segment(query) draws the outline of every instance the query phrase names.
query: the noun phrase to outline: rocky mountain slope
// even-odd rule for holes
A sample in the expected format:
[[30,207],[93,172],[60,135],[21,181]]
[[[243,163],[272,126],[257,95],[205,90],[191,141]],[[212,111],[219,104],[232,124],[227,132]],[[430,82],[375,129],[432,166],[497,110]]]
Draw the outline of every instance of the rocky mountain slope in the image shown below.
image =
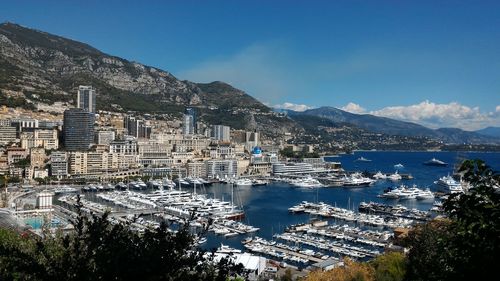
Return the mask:
[[[0,25],[0,91],[3,98],[31,101],[35,104],[42,103],[51,104],[56,101],[62,101],[74,104],[77,87],[81,85],[91,85],[97,88],[97,109],[120,111],[158,112],[179,115],[186,106],[199,107],[201,119],[231,119],[233,127],[244,129],[249,127],[256,127],[272,134],[296,129],[294,123],[288,119],[280,120],[282,124],[277,125],[268,107],[242,91],[222,82],[214,82],[205,84],[179,80],[168,72],[160,69],[106,54],[86,44],[37,30],[26,28],[16,24],[6,23]],[[246,112],[261,115],[255,125],[233,111],[243,107]]]

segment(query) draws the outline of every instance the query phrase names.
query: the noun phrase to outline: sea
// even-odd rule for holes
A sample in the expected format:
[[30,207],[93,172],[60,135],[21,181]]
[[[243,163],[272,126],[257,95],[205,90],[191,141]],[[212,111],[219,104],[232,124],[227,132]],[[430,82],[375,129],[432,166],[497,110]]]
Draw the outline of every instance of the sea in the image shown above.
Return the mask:
[[[222,244],[239,249],[244,249],[241,241],[247,236],[258,236],[269,240],[273,239],[273,235],[283,233],[286,227],[293,224],[304,223],[314,219],[308,214],[294,214],[287,212],[289,208],[303,201],[316,202],[322,202],[339,207],[357,210],[360,202],[377,202],[394,205],[400,204],[410,208],[416,208],[422,210],[430,210],[435,200],[420,201],[416,200],[402,200],[387,199],[376,197],[387,188],[404,184],[410,186],[414,184],[421,188],[429,188],[433,191],[437,191],[438,187],[433,183],[440,178],[453,173],[457,165],[465,159],[481,159],[495,171],[500,171],[500,153],[466,152],[411,152],[369,151],[356,151],[352,154],[345,154],[337,156],[325,157],[325,161],[334,162],[340,162],[346,171],[354,171],[375,173],[379,171],[392,175],[397,169],[400,174],[411,174],[414,179],[395,182],[382,180],[369,187],[350,188],[342,187],[302,188],[294,187],[285,183],[272,183],[265,186],[247,187],[232,187],[226,184],[217,184],[196,190],[200,193],[206,193],[206,196],[232,201],[243,208],[245,212],[245,217],[242,222],[261,228],[257,233],[226,238],[209,233],[207,237],[207,242],[201,246],[208,250],[218,247]],[[422,164],[432,158],[435,158],[450,164],[445,167],[427,166]],[[361,156],[372,161],[364,162],[354,161]],[[329,224],[346,224],[341,221],[336,221],[332,219]],[[402,164],[404,168],[394,168],[395,164]],[[232,190],[234,195],[230,196]]]

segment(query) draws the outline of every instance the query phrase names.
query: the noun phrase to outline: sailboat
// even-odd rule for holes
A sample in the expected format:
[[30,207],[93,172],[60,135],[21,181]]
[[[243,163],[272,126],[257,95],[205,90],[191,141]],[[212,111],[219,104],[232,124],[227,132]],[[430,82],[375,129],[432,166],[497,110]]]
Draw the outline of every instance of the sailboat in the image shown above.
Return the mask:
[[231,211],[230,211],[223,216],[227,219],[236,220],[240,220],[244,218],[245,216],[245,214],[243,210],[239,208],[235,208],[234,201],[234,183],[230,183],[231,187]]

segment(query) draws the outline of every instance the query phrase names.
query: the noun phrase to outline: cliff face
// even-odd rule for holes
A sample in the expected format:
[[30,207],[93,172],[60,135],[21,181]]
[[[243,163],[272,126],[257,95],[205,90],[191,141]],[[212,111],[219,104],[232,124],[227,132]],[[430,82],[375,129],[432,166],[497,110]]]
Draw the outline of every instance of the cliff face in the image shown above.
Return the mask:
[[[187,81],[181,81],[166,71],[106,54],[86,44],[47,33],[27,28],[11,23],[0,24],[0,89],[3,95],[13,96],[37,103],[51,104],[58,101],[73,103],[78,85],[91,85],[97,88],[98,92],[97,108],[107,110],[129,110],[145,112],[159,112],[177,115],[187,106],[195,106],[200,108],[202,118],[218,119],[216,115],[220,110],[233,111],[241,107],[256,114],[269,113],[269,108],[242,91],[222,82],[215,82],[204,84]],[[244,128],[254,124],[241,123],[237,127]],[[287,118],[285,127],[294,125]],[[214,107],[219,110],[203,110]],[[273,132],[280,128],[269,128]],[[265,124],[273,123],[266,119]]]

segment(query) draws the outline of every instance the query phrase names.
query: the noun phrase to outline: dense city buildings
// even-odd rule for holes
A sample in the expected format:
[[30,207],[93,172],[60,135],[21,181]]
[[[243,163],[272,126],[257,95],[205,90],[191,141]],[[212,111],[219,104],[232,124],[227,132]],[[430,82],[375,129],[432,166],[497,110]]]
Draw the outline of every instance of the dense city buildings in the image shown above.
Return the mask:
[[90,149],[90,148],[94,142],[94,127],[95,117],[94,113],[86,111],[82,109],[75,108],[64,111],[64,115],[63,136],[65,149],[69,151],[86,150]]

